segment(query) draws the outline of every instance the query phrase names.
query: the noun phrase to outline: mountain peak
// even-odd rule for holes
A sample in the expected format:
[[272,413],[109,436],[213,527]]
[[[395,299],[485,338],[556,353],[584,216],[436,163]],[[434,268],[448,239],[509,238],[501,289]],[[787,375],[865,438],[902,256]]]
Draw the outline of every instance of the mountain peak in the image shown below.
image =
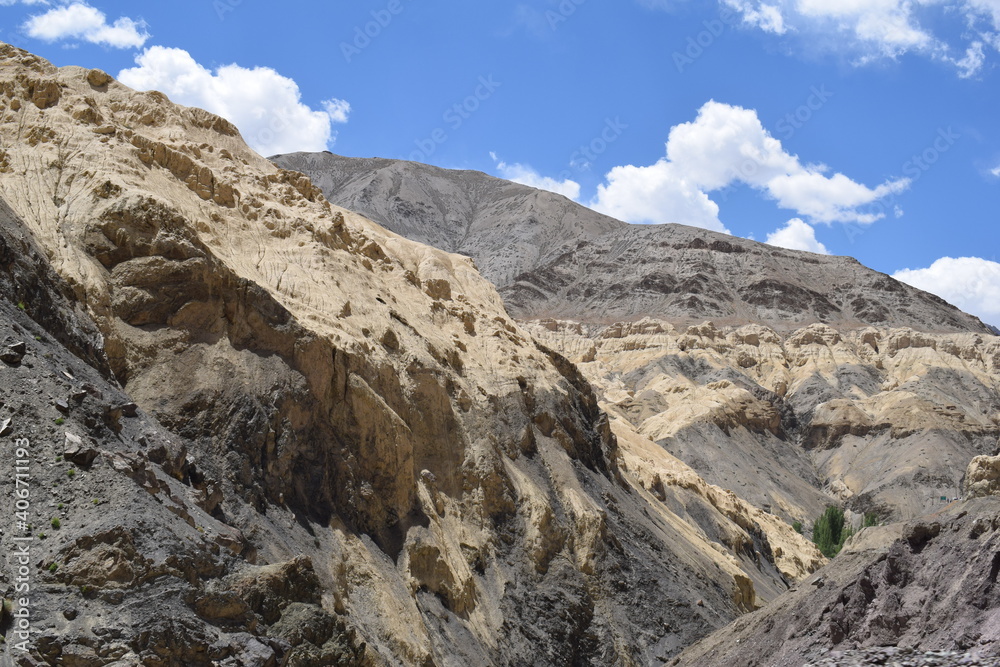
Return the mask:
[[649,316],[689,325],[709,319],[724,327],[754,322],[789,331],[817,321],[845,330],[868,326],[905,327],[935,332],[990,331],[982,322],[935,297],[861,265],[856,259],[790,250],[681,224],[630,225],[601,214],[558,195],[473,172],[454,171],[407,162],[303,153],[274,157],[276,164],[308,174],[331,201],[367,216],[403,236],[472,257],[484,275],[497,285],[512,315],[523,320],[554,318],[597,324],[610,324]]

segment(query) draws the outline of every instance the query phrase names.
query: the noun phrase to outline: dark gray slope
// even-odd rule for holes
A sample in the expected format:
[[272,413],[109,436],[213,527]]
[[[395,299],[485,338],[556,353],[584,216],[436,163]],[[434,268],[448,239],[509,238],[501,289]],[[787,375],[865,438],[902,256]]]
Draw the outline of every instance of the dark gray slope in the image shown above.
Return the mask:
[[681,225],[636,226],[607,217],[555,194],[500,180],[479,172],[446,170],[416,163],[384,159],[349,158],[326,153],[297,153],[273,158],[281,167],[306,173],[333,203],[360,213],[406,237],[474,258],[482,273],[499,287],[511,313],[522,319],[555,317],[599,324],[652,316],[683,324],[711,319],[719,324],[759,322],[784,330],[819,321],[842,329],[876,325],[940,332],[961,331],[992,333],[982,322],[939,299],[859,264],[856,260],[781,249],[752,241]]

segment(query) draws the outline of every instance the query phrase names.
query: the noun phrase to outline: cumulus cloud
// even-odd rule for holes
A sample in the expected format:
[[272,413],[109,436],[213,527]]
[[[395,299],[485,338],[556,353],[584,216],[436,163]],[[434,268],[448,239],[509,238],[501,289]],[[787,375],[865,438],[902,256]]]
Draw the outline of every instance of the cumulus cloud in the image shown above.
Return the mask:
[[295,81],[267,67],[246,68],[233,64],[219,67],[213,72],[196,62],[190,54],[182,49],[153,46],[135,57],[137,67],[121,71],[117,77],[122,83],[140,90],[157,90],[166,94],[175,102],[203,108],[226,118],[237,126],[250,146],[264,155],[301,151],[318,151],[327,149],[335,137],[332,124],[347,122],[350,105],[343,100],[333,99],[323,102],[321,110],[315,110],[302,102],[300,90]]
[[529,166],[517,163],[509,164],[499,159],[495,153],[490,153],[491,157],[494,161],[499,175],[506,180],[559,194],[573,200],[579,200],[580,194],[580,184],[570,179],[560,180],[549,177],[543,176]]
[[908,269],[901,270],[892,275],[896,279],[941,297],[965,311],[977,316],[984,321],[995,326],[1000,325],[1000,263],[974,257],[964,257],[958,258],[944,257],[934,262],[930,267],[912,270]]
[[[986,60],[985,43],[1000,49],[1000,3],[996,0],[962,0],[946,3],[940,0],[799,0],[719,0],[722,4],[736,11],[747,26],[778,34],[797,33],[809,47],[848,53],[859,65],[885,58],[893,59],[907,53],[918,53],[955,66],[960,76],[968,78],[980,71]],[[945,38],[945,34],[962,36]]]
[[674,126],[669,135],[665,157],[652,166],[623,166],[610,171],[590,205],[597,210],[633,223],[677,222],[712,229],[725,230],[718,218],[718,207],[706,194],[739,183],[749,185],[775,200],[780,207],[789,209],[816,222],[848,222],[869,224],[881,218],[884,214],[863,213],[860,208],[906,189],[911,182],[907,179],[892,181],[870,188],[839,173],[827,176],[828,169],[821,165],[803,165],[798,157],[785,151],[781,143],[764,128],[754,110],[710,101],[701,108],[695,121]]
[[771,245],[788,249],[806,251],[818,254],[830,254],[826,247],[816,239],[814,228],[799,218],[790,219],[786,226],[775,231],[767,236],[766,243]]
[[[52,9],[42,14],[30,17],[23,26],[26,33],[31,37],[49,42],[64,40],[81,40],[86,42],[118,48],[140,48],[149,38],[146,22],[125,17],[121,17],[109,24],[106,15],[96,8],[84,2],[73,2]],[[37,2],[27,2],[24,4],[41,4]]]
[[990,172],[993,176],[1000,178],[1000,165],[996,166],[998,167],[993,168]]
[[618,219],[637,224],[679,223],[729,233],[718,217],[719,207],[676,164],[666,159],[662,159],[652,166],[640,167],[631,165],[615,167],[605,176],[605,183],[598,187],[597,196],[589,205],[596,210]]

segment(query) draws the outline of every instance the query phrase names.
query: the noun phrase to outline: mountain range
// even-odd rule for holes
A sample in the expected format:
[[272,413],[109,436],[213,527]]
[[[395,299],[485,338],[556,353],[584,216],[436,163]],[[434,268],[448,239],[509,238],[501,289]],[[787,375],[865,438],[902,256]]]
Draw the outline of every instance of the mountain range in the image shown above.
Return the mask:
[[357,212],[410,239],[473,258],[484,276],[496,285],[512,315],[520,319],[558,318],[599,325],[650,317],[680,324],[699,324],[709,318],[718,325],[764,324],[786,332],[818,321],[843,330],[865,326],[912,327],[922,331],[994,333],[986,325],[936,297],[860,265],[855,259],[792,251],[720,233],[679,225],[630,225],[598,213],[558,195],[470,171],[455,171],[399,160],[348,158],[326,153],[298,154],[274,156],[278,165],[306,174],[333,202]]
[[[554,195],[484,176],[400,162],[299,154],[266,160],[249,149],[232,123],[204,111],[175,105],[164,94],[131,90],[100,70],[54,65],[0,43],[0,441],[17,455],[2,459],[4,496],[12,499],[26,468],[29,492],[0,537],[5,549],[28,544],[28,566],[11,557],[0,564],[4,658],[18,665],[524,665],[799,664],[832,648],[892,643],[992,650],[998,632],[988,620],[996,576],[994,455],[1000,433],[1000,341],[978,319],[850,260],[793,252],[683,226],[631,227]],[[873,514],[883,526],[862,529],[830,563],[806,535],[829,504],[843,505],[851,522]],[[929,616],[899,591],[910,580],[928,593],[952,591],[935,609],[970,602],[979,610]]]

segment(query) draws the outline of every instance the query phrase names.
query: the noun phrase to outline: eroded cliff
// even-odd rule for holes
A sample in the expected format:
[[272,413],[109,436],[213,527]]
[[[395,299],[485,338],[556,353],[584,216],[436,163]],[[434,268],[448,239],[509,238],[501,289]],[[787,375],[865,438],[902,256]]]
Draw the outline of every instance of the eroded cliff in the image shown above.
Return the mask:
[[[159,93],[135,93],[96,69],[59,68],[13,47],[0,44],[0,195],[10,206],[1,217],[9,248],[32,249],[28,266],[16,250],[8,254],[5,335],[17,353],[3,365],[7,437],[37,441],[38,503],[62,519],[37,546],[39,626],[33,656],[52,664],[104,664],[118,659],[146,664],[465,664],[641,664],[671,656],[690,642],[768,599],[821,564],[819,553],[785,523],[710,485],[623,422],[613,429],[589,383],[571,362],[534,339],[507,315],[499,295],[467,259],[409,241],[327,201],[305,176],[277,168],[248,149],[231,123],[202,111],[175,106]],[[628,460],[649,457],[651,468],[630,470]],[[47,276],[40,286],[30,279],[32,265]]]

